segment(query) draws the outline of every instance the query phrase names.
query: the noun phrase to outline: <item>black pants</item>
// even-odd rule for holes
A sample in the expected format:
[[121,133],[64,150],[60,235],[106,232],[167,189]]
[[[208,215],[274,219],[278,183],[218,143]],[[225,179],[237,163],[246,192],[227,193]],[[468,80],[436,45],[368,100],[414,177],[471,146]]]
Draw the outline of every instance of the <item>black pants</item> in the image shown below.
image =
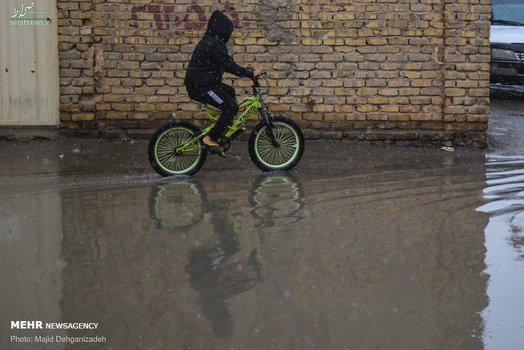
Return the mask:
[[191,99],[219,108],[222,112],[214,128],[210,131],[209,136],[216,142],[222,135],[224,131],[238,113],[238,105],[236,101],[235,92],[234,88],[228,85],[222,83],[210,90],[198,92],[188,91],[188,93]]

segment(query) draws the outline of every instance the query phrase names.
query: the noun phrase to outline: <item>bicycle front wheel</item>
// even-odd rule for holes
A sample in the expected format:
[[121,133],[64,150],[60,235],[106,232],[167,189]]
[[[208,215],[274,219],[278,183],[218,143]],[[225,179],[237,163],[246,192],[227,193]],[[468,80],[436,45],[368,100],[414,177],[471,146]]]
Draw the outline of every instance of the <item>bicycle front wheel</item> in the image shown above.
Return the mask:
[[[206,159],[207,153],[200,140],[189,141],[199,134],[199,129],[190,123],[182,121],[173,121],[159,128],[155,133],[149,143],[148,152],[150,162],[155,171],[164,177],[176,175],[191,175],[197,172],[202,166]],[[178,149],[183,145],[187,144],[185,149]]]
[[[292,120],[282,117],[273,117],[274,124],[269,131],[268,125],[264,122],[259,123],[254,129],[249,140],[249,153],[251,159],[257,167],[264,171],[288,170],[294,167],[300,160],[304,151],[304,137],[299,127]],[[270,132],[273,132],[275,143],[273,142]]]

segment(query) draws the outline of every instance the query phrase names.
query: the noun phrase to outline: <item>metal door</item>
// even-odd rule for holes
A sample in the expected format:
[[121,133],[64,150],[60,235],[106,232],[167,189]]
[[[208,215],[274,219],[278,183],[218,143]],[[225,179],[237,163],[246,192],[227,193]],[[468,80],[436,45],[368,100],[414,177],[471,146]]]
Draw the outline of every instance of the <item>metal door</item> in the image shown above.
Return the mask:
[[59,84],[58,61],[57,13],[56,0],[8,0],[2,3],[2,11],[0,11],[0,126],[57,126],[59,122]]

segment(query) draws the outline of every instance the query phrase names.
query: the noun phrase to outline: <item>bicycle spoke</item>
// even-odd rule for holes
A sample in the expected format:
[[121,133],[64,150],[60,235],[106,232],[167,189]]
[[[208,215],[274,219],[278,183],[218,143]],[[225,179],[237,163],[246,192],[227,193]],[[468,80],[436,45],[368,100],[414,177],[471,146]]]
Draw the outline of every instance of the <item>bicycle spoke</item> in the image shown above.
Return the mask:
[[199,158],[200,150],[198,149],[180,152],[179,154],[176,149],[192,138],[192,132],[184,128],[175,128],[166,132],[159,140],[157,144],[156,154],[159,163],[168,170],[178,172],[189,168],[197,162]]
[[257,149],[259,156],[267,163],[271,165],[280,165],[284,164],[293,158],[297,149],[297,139],[294,133],[287,125],[277,124],[272,130],[275,140],[279,146],[275,147],[267,131],[261,133],[258,140]]

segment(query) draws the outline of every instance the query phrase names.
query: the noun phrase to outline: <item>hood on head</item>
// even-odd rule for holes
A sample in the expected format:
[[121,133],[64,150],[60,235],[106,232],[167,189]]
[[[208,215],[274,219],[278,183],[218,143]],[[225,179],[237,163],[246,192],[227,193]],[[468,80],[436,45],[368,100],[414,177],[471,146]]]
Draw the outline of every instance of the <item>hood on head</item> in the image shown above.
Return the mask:
[[234,28],[232,21],[225,15],[221,12],[217,10],[213,12],[211,17],[209,20],[207,29],[206,34],[215,37],[217,37],[225,43],[227,43],[230,38]]

